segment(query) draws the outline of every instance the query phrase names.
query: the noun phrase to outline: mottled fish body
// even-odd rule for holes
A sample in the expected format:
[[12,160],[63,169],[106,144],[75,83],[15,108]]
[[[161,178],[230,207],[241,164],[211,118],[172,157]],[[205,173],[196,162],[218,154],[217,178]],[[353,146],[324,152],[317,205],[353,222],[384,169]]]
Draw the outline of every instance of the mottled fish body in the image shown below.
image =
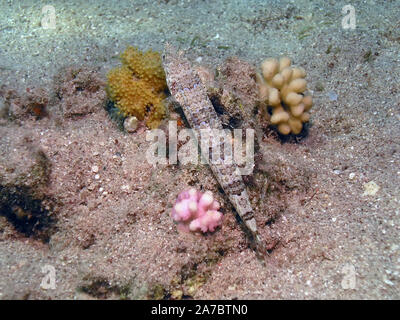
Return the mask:
[[[205,129],[223,129],[222,124],[209,98],[205,87],[201,81],[197,73],[193,70],[189,61],[184,57],[183,52],[178,52],[171,46],[167,44],[163,56],[163,64],[166,75],[167,84],[172,96],[180,105],[191,128],[196,130]],[[263,251],[263,244],[257,232],[257,228],[252,207],[242,177],[237,172],[237,166],[232,162],[230,165],[222,160],[217,165],[213,160],[210,165],[211,170],[241,218],[252,237],[257,247],[258,251]],[[207,157],[209,154],[201,150],[203,156]]]

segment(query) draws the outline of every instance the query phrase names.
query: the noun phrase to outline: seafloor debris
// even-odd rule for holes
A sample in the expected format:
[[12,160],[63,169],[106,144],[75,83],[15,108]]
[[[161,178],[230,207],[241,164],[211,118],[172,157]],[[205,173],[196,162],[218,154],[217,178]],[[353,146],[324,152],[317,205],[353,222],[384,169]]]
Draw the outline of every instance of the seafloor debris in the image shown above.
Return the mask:
[[158,53],[150,50],[143,53],[133,47],[128,47],[121,55],[122,66],[116,68],[111,70],[108,75],[108,82],[107,91],[109,97],[124,116],[134,116],[140,121],[145,120],[146,125],[151,128],[157,127],[165,114],[165,107],[162,100],[166,97],[164,92],[166,88],[165,74],[161,64],[161,59]]
[[241,108],[243,109],[246,114],[251,114],[252,109],[253,109],[258,98],[256,79],[256,70],[254,66],[247,62],[236,57],[230,57],[219,67],[217,68],[218,78],[224,85],[224,89],[230,91],[241,100],[242,104]]
[[51,165],[47,157],[43,151],[25,140],[10,143],[5,139],[0,139],[0,142],[3,146],[0,152],[0,215],[6,217],[16,230],[27,236],[32,236],[46,242],[54,231],[54,224],[55,220],[51,214],[53,203],[48,193],[47,186],[51,169]]
[[191,190],[184,191],[179,194],[171,213],[172,218],[178,222],[179,229],[185,231],[201,231],[204,233],[209,231],[213,232],[217,227],[221,225],[223,216],[221,212],[218,211],[220,207],[219,203],[215,201],[211,192],[207,192],[203,193],[194,189],[189,189]]
[[[255,109],[258,99],[258,93],[256,81],[256,69],[251,64],[236,57],[232,57],[227,59],[222,65],[217,68],[216,86],[210,88],[206,86],[211,101],[225,128],[240,128],[255,127],[254,119]],[[201,74],[198,75],[202,78]]]
[[80,293],[86,294],[90,297],[93,297],[99,299],[109,299],[111,298],[124,300],[128,298],[129,294],[130,288],[129,284],[124,285],[120,285],[112,284],[107,279],[99,277],[93,277],[89,275],[85,275],[82,280],[82,282],[77,289],[77,293],[82,294]]
[[138,128],[140,126],[140,122],[139,121],[135,116],[130,116],[126,118],[125,119],[123,125],[126,132],[131,133],[135,132]]
[[364,184],[364,191],[363,196],[373,196],[380,190],[380,186],[377,185],[374,181],[370,181],[370,182]]
[[55,79],[56,86],[55,91],[57,96],[61,101],[61,109],[63,116],[68,118],[87,115],[101,109],[105,102],[106,94],[104,91],[105,82],[101,78],[97,71],[85,68],[78,68],[68,67],[68,68],[61,70],[56,80]]
[[303,123],[308,122],[310,117],[308,112],[312,105],[312,96],[303,94],[307,88],[307,81],[304,79],[306,75],[305,69],[291,66],[291,59],[284,57],[279,60],[275,59],[267,59],[261,64],[262,74],[257,76],[257,81],[259,85],[260,95],[260,99],[266,102],[267,106],[272,108],[272,115],[270,119],[272,125],[276,125],[279,132],[284,135],[292,133],[296,135],[302,131]]
[[18,93],[14,90],[2,85],[0,89],[0,95],[3,99],[3,105],[0,111],[0,118],[12,120],[23,120],[32,117],[39,119],[47,115],[47,106],[49,102],[49,93],[45,89],[36,87],[26,88],[22,93]]

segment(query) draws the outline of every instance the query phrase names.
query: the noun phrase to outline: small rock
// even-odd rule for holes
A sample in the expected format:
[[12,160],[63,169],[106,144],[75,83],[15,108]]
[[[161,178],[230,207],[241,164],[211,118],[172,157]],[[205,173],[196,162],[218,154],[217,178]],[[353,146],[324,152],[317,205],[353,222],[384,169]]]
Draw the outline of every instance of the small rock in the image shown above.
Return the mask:
[[129,185],[124,185],[122,186],[121,187],[122,192],[123,191],[128,192],[130,188]]
[[394,286],[394,283],[388,279],[384,278],[384,283],[391,286]]
[[139,122],[137,118],[133,116],[129,116],[131,117],[127,117],[124,122],[124,128],[128,133],[132,133],[136,131],[138,127]]
[[339,96],[335,93],[337,92],[331,91],[328,93],[329,100],[332,101],[337,101],[338,97]]
[[367,182],[369,183],[364,184],[364,191],[363,196],[370,195],[370,196],[374,196],[380,189],[380,187],[373,181]]
[[98,166],[94,165],[95,166],[91,166],[93,167],[91,168],[93,173],[97,173],[99,170]]
[[355,177],[355,173],[350,173],[349,176],[350,181],[351,180]]

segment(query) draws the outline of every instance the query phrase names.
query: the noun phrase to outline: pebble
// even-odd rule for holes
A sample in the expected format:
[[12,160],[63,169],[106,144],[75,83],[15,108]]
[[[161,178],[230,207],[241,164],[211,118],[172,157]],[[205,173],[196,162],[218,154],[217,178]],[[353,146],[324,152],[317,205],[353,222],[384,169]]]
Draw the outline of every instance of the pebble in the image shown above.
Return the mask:
[[390,286],[394,286],[394,283],[391,281],[385,278],[384,279],[384,283],[390,285]]
[[5,100],[2,98],[0,98],[0,118],[5,118],[8,114],[8,109],[5,103]]
[[97,180],[100,179],[100,175],[98,174],[96,174],[94,178]]
[[355,173],[350,173],[349,176],[350,181],[351,180],[355,177]]
[[127,191],[125,192],[129,191],[130,188],[129,185],[123,185],[122,187],[121,185],[121,190],[123,191]]
[[91,166],[93,167],[91,168],[93,173],[97,173],[99,170],[98,166],[94,165],[95,166]]
[[89,191],[93,191],[95,187],[95,185],[93,184],[91,184],[87,187]]
[[370,181],[370,182],[364,184],[364,191],[363,195],[365,196],[366,195],[374,196],[379,190],[380,188],[374,181]]
[[337,101],[338,97],[339,96],[335,93],[337,92],[331,91],[329,93],[328,91],[328,96],[331,102],[332,101]]
[[132,133],[136,131],[138,127],[139,123],[138,119],[136,117],[132,116],[128,117],[127,117],[124,122],[124,128],[128,133]]

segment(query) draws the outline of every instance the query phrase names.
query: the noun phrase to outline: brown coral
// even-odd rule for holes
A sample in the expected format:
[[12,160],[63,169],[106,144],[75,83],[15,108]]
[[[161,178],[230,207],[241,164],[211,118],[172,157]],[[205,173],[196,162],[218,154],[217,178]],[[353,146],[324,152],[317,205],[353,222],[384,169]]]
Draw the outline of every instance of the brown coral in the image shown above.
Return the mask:
[[257,79],[259,86],[261,100],[266,101],[267,105],[272,107],[272,115],[270,120],[272,124],[277,126],[278,131],[282,134],[287,135],[291,133],[298,134],[302,131],[303,123],[308,122],[310,117],[308,112],[312,105],[312,97],[309,95],[303,95],[307,87],[307,82],[305,79],[306,73],[304,69],[291,66],[291,59],[284,57],[279,60],[275,59],[267,59],[261,64],[262,72],[262,76],[258,75]]
[[162,67],[160,55],[156,52],[150,50],[143,53],[137,49],[130,46],[121,55],[122,66],[111,70],[108,75],[108,93],[110,98],[125,116],[134,116],[141,120],[145,120],[147,126],[151,128],[157,127],[160,121],[164,116],[165,112],[165,108],[162,101],[165,97],[164,91],[166,88],[165,74]]

